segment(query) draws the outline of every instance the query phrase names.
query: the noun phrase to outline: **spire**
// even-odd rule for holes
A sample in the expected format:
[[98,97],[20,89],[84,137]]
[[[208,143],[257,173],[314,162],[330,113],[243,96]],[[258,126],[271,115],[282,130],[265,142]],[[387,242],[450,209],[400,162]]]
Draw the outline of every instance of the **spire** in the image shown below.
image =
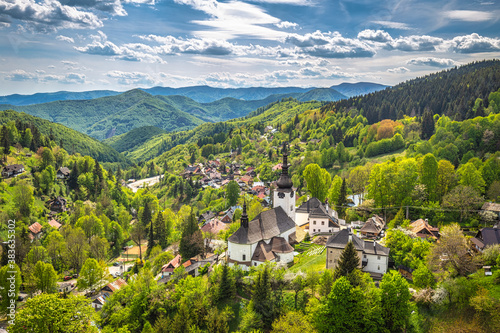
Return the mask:
[[241,225],[242,226],[246,228],[248,228],[248,218],[246,208],[246,199],[244,202],[242,215],[240,219]]
[[277,182],[278,190],[283,189],[291,189],[293,184],[288,174],[288,169],[289,167],[287,159],[288,155],[288,143],[284,141],[282,153],[283,151],[283,160],[281,173],[280,177]]

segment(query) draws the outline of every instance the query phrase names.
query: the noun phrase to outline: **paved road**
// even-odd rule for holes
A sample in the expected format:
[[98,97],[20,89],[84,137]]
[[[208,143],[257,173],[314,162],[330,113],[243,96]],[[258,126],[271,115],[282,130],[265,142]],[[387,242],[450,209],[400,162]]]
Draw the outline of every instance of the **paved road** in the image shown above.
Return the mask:
[[144,179],[139,180],[132,183],[127,184],[127,188],[128,186],[133,192],[137,192],[138,189],[143,187],[143,186],[147,185],[151,186],[159,182],[160,178],[160,176],[154,176],[156,177],[152,177]]

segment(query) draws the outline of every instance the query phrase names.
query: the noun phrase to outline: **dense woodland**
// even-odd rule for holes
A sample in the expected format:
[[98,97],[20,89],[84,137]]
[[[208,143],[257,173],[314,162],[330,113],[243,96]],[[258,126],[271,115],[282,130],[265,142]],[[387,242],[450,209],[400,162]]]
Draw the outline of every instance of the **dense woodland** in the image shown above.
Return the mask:
[[[492,332],[500,328],[500,245],[470,257],[469,239],[481,227],[493,225],[498,217],[479,210],[485,201],[500,202],[500,61],[484,61],[415,79],[373,94],[329,104],[285,98],[242,117],[226,122],[202,124],[193,130],[168,133],[157,129],[152,136],[137,130],[108,141],[117,150],[58,124],[12,111],[0,112],[0,157],[3,165],[20,164],[27,170],[16,177],[5,177],[0,183],[0,240],[8,240],[7,220],[16,220],[15,257],[10,259],[6,247],[2,250],[0,277],[16,269],[16,290],[29,294],[29,299],[19,304],[15,325],[9,327],[9,332],[95,332],[98,326],[102,332],[348,332],[443,332],[447,331]],[[328,201],[347,222],[364,220],[376,213],[386,218],[389,228],[382,242],[391,249],[390,255],[395,264],[413,269],[413,281],[408,281],[393,269],[378,283],[359,270],[353,250],[348,244],[336,271],[326,270],[322,265],[302,269],[270,264],[246,272],[220,263],[209,270],[204,266],[199,277],[188,276],[181,265],[167,284],[158,284],[154,277],[178,252],[186,259],[205,252],[204,239],[226,240],[239,226],[240,209],[236,211],[230,228],[216,235],[201,232],[196,216],[209,211],[219,212],[246,200],[250,220],[265,209],[257,196],[239,193],[234,181],[222,188],[202,187],[197,177],[185,178],[180,175],[187,166],[219,159],[221,175],[231,173],[230,164],[256,166],[257,180],[267,183],[276,180],[280,172],[272,169],[282,158],[280,148],[283,142],[290,142],[290,172],[299,203],[311,196]],[[112,295],[100,312],[93,311],[86,296],[58,295],[57,284],[66,276],[78,273],[77,290],[87,295],[113,279],[107,271],[126,246],[147,243],[147,249],[132,260],[133,268],[124,274],[128,285]],[[412,238],[405,227],[420,217],[441,228],[439,242]],[[123,182],[130,178],[139,179],[162,174],[160,183],[133,193]],[[65,198],[68,209],[49,217],[51,199]],[[6,315],[8,303],[6,279],[0,278],[1,311]],[[32,241],[28,227],[37,222],[44,228],[43,237]],[[357,208],[349,204],[348,194],[362,196],[362,203]],[[67,179],[56,178],[61,166],[72,171]],[[314,244],[306,240],[295,247],[300,254]],[[47,223],[53,218],[63,225],[58,231]],[[482,265],[493,266],[493,276],[485,276]],[[8,265],[9,259],[15,260],[14,269]],[[223,255],[224,246],[214,251]]]

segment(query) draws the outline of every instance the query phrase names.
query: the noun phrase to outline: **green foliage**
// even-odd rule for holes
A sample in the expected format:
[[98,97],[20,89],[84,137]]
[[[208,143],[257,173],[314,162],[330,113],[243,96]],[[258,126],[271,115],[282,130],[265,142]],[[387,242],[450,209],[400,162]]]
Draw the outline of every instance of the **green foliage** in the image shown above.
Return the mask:
[[321,202],[325,199],[331,184],[331,177],[329,173],[324,169],[320,168],[318,164],[310,164],[304,169],[303,176],[306,181],[308,189],[312,196],[318,198]]
[[409,319],[411,311],[410,299],[411,295],[409,290],[407,281],[397,272],[391,271],[385,274],[380,284],[381,296],[381,310],[382,316],[385,322],[385,327],[392,332],[397,332],[404,331],[409,324]]
[[227,184],[226,189],[226,198],[228,201],[228,206],[232,206],[236,205],[237,202],[240,194],[240,190],[239,185],[235,182],[237,181],[232,180]]
[[413,280],[414,285],[420,288],[424,288],[433,287],[435,284],[435,280],[434,276],[427,266],[423,263],[421,262],[418,266],[416,270],[414,270],[412,274]]
[[9,319],[13,319],[14,316],[15,318],[16,304],[21,284],[22,283],[21,272],[16,263],[10,263],[0,268],[0,313],[7,315]]
[[367,157],[371,157],[383,154],[392,152],[402,148],[405,146],[403,137],[398,132],[393,138],[389,139],[383,139],[379,141],[370,143],[366,148],[364,155]]
[[108,273],[106,267],[104,263],[99,263],[96,259],[88,258],[85,262],[80,272],[79,277],[77,283],[79,290],[91,290],[101,285],[106,281]]
[[182,234],[179,247],[179,252],[184,260],[188,260],[188,259],[197,255],[203,252],[204,248],[203,243],[203,238],[193,212],[192,212],[184,223]]

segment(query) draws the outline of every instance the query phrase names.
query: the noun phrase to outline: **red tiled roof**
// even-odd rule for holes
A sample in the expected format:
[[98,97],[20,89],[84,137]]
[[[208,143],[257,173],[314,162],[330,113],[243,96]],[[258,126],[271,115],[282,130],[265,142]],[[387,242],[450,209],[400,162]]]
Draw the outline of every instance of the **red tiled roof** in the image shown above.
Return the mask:
[[42,228],[43,228],[41,224],[37,222],[33,223],[33,224],[29,226],[29,230],[34,234],[37,234],[41,232]]
[[55,220],[53,219],[49,221],[48,224],[56,229],[59,229],[62,225],[58,222]]
[[182,259],[180,255],[178,255],[167,264],[162,267],[162,272],[171,272],[181,264],[181,261]]

